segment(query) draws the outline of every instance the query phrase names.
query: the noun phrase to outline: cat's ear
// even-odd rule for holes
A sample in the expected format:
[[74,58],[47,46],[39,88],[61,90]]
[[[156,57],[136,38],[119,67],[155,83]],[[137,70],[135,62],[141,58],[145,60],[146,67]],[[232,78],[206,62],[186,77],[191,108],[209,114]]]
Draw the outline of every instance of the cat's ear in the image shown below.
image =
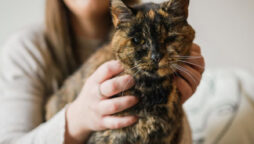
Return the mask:
[[114,26],[116,27],[121,23],[129,22],[132,19],[133,15],[133,14],[130,8],[128,8],[124,2],[121,1],[123,0],[111,0],[111,10],[113,22]]
[[164,11],[175,14],[177,16],[184,16],[186,19],[188,16],[188,12],[189,0],[170,0],[161,4],[161,7]]

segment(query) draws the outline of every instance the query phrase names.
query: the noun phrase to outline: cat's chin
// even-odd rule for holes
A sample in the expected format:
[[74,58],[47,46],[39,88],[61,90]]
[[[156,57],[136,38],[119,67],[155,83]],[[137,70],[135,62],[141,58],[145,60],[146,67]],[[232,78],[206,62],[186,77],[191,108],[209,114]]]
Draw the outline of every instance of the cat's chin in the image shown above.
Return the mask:
[[156,70],[152,71],[144,70],[140,70],[139,73],[140,76],[147,77],[151,78],[156,79],[160,78],[162,76],[159,76]]
[[138,73],[134,73],[133,71],[134,75],[138,74],[136,75],[146,76],[144,77],[159,78],[164,77],[174,74],[175,71],[169,68],[167,68],[163,67],[165,68],[155,69],[154,70],[140,69],[139,68]]

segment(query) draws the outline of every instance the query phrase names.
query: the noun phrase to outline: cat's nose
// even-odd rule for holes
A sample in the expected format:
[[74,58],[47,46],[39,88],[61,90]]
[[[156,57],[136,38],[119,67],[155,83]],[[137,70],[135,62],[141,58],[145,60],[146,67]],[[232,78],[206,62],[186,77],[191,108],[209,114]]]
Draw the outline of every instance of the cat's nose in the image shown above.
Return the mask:
[[161,60],[162,56],[160,53],[152,53],[151,56],[152,61],[155,62],[159,62]]

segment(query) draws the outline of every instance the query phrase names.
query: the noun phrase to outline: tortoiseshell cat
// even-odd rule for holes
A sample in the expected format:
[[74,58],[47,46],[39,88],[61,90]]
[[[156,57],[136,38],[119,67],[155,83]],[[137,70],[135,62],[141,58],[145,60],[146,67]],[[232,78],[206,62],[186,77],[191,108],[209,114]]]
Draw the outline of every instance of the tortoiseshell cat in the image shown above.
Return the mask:
[[[191,26],[187,22],[189,0],[170,0],[161,4],[148,3],[129,7],[124,4],[121,0],[112,0],[112,14],[115,31],[111,43],[100,49],[72,76],[66,81],[60,90],[51,97],[47,105],[47,120],[61,109],[68,103],[72,102],[77,96],[86,80],[100,65],[109,60],[116,59],[121,61],[125,68],[124,74],[129,74],[133,76],[136,82],[135,86],[123,94],[138,96],[139,102],[136,106],[116,115],[137,115],[139,118],[138,122],[132,126],[116,130],[107,130],[93,133],[89,139],[87,144],[168,144],[191,143],[191,139],[187,142],[183,140],[183,135],[186,135],[186,121],[183,122],[184,114],[181,103],[181,97],[173,80],[175,70],[172,66],[173,63],[177,63],[179,56],[184,56],[188,55],[195,33]],[[115,96],[121,96],[121,94]]]

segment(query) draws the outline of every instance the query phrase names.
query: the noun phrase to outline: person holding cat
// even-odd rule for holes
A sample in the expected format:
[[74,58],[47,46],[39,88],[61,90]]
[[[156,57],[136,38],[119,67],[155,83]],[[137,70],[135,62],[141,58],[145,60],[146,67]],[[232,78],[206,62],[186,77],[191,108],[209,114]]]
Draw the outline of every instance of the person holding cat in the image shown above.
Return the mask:
[[[124,70],[118,61],[109,61],[102,65],[92,74],[83,87],[77,99],[62,110],[49,121],[44,122],[44,107],[47,100],[47,96],[55,92],[62,84],[64,80],[70,75],[86,60],[88,56],[109,39],[112,25],[109,10],[109,0],[99,1],[101,0],[47,0],[46,5],[46,25],[32,27],[13,36],[6,44],[1,57],[3,62],[1,78],[0,113],[1,117],[0,122],[0,144],[6,144],[59,143],[73,144],[84,143],[92,131],[98,131],[106,129],[116,129],[132,125],[138,120],[135,116],[115,117],[110,115],[131,107],[138,103],[138,99],[133,96],[126,96],[109,99],[112,96],[132,87],[135,83],[132,77],[127,75],[123,76],[115,77]],[[182,65],[196,77],[195,81],[185,73],[179,72],[181,76],[175,79],[182,95],[182,104],[195,92],[201,78],[204,69],[191,65]],[[204,67],[204,60],[201,55],[199,46],[193,44],[191,51],[191,56],[197,56],[202,58],[188,61]],[[125,0],[130,5],[137,2],[133,0]]]

